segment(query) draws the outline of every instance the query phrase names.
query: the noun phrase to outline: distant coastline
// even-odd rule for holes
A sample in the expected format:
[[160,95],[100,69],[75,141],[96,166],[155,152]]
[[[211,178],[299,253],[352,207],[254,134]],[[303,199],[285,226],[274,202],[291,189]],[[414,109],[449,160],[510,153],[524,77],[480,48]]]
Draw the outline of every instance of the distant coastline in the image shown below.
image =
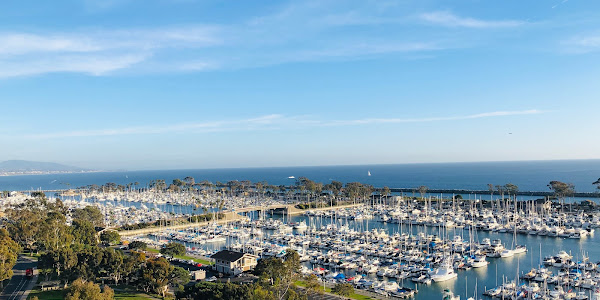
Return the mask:
[[84,170],[80,171],[18,171],[4,172],[0,172],[0,176],[6,177],[11,176],[19,176],[40,175],[45,175],[66,174],[70,174],[89,173],[106,172],[108,171],[90,170]]
[[96,172],[93,170],[51,162],[45,162],[21,160],[9,160],[0,162],[0,176],[11,176],[34,175],[41,175],[64,174],[81,173]]

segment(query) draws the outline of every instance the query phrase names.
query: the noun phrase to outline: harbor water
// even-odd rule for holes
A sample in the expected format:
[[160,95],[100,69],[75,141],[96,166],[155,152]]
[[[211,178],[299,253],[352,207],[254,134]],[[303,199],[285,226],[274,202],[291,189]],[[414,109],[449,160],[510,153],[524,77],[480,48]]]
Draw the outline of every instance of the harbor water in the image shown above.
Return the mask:
[[[470,235],[476,244],[486,238],[491,240],[498,239],[509,249],[512,245],[526,245],[528,252],[506,258],[486,258],[491,263],[486,267],[467,270],[458,269],[458,278],[442,282],[433,282],[427,285],[414,283],[408,278],[397,282],[401,286],[418,289],[417,299],[439,299],[444,289],[448,288],[463,299],[470,297],[484,298],[481,294],[487,289],[491,289],[505,282],[516,280],[522,284],[527,282],[518,278],[533,268],[540,268],[543,257],[556,255],[561,250],[571,254],[575,262],[580,261],[585,256],[589,257],[590,261],[596,262],[600,260],[600,239],[594,234],[581,239],[509,233],[475,230],[469,235],[469,228],[447,228],[418,225],[396,224],[385,223],[374,219],[353,220],[341,218],[336,221],[331,217],[298,215],[289,217],[285,216],[273,215],[272,219],[295,223],[304,221],[310,227],[323,228],[335,221],[338,226],[347,225],[349,229],[360,231],[384,230],[389,236],[398,233],[407,233],[415,236],[422,232],[428,235],[434,235],[452,240],[456,235],[469,242]],[[190,247],[199,248],[214,252],[225,248],[234,243],[243,243],[248,240],[228,237],[226,241],[207,244],[183,243]],[[329,269],[333,272],[344,272],[347,278],[354,276],[362,276],[354,270]],[[369,274],[364,277],[370,279],[398,281],[394,278],[379,277],[375,274]],[[304,264],[311,269],[322,266],[305,262]],[[265,229],[265,239],[275,231]],[[293,235],[304,235],[305,231],[294,230]],[[589,294],[591,290],[581,290]]]

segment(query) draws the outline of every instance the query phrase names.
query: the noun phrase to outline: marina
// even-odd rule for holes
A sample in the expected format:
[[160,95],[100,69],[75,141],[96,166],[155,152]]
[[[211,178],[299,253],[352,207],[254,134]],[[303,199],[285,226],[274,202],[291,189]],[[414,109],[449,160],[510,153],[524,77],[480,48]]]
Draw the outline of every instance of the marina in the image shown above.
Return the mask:
[[[432,210],[426,217],[407,208],[392,208],[385,205],[314,212],[310,210],[299,216],[271,215],[256,214],[245,220],[227,224],[201,227],[184,230],[166,230],[162,232],[133,238],[143,240],[158,247],[169,241],[177,241],[186,244],[189,253],[207,256],[223,248],[254,254],[263,257],[282,257],[288,248],[300,252],[304,274],[316,274],[326,282],[350,282],[356,287],[389,296],[403,297],[410,295],[422,300],[442,294],[442,289],[449,288],[457,295],[516,298],[550,296],[556,285],[566,290],[560,297],[567,299],[574,297],[592,299],[599,279],[596,275],[599,251],[592,247],[600,244],[593,234],[599,225],[596,215],[552,214],[542,217],[518,213],[506,218],[493,218],[490,210],[476,210],[472,213],[461,210]],[[572,253],[565,262],[547,265],[550,257],[555,257],[558,253]],[[533,281],[541,267],[547,275],[547,282]],[[465,283],[478,281],[478,287],[465,288]],[[568,275],[572,269],[581,271],[579,276]],[[406,288],[405,293],[398,293],[400,288]],[[419,291],[418,295],[406,291]]]
[[[346,183],[341,194],[333,184],[320,186],[319,192],[315,192],[317,184],[305,178],[299,178],[294,186],[278,186],[246,182],[229,182],[220,186],[207,182],[195,185],[182,183],[181,187],[151,185],[139,188],[112,184],[47,193],[41,192],[10,192],[0,199],[3,208],[22,204],[34,194],[60,200],[68,212],[88,206],[96,206],[103,217],[105,226],[119,231],[125,241],[143,241],[157,250],[171,241],[183,244],[188,255],[206,260],[219,251],[225,249],[254,255],[260,259],[284,257],[289,248],[299,253],[302,264],[301,275],[315,274],[324,286],[333,286],[337,283],[349,283],[356,289],[381,297],[428,299],[446,297],[450,299],[493,297],[509,299],[597,299],[600,285],[600,242],[594,233],[600,225],[600,211],[593,200],[558,195],[558,199],[522,197],[513,192],[514,185],[508,184],[487,195],[452,195],[429,193],[426,187],[415,188],[413,193],[395,193],[359,183]],[[67,212],[67,223],[72,221]]]

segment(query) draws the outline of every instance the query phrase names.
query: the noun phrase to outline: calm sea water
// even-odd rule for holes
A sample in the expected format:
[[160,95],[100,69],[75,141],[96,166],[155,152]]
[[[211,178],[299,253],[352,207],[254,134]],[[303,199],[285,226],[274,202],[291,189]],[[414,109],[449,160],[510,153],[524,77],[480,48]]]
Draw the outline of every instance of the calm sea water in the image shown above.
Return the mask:
[[74,174],[34,175],[0,177],[0,190],[60,189],[112,182],[119,184],[138,182],[142,187],[155,179],[164,179],[168,183],[174,179],[192,176],[198,182],[204,180],[226,182],[232,180],[266,181],[271,184],[286,185],[294,182],[289,176],[297,178],[303,176],[319,182],[327,183],[333,180],[344,182],[362,182],[378,187],[411,188],[423,185],[433,189],[456,189],[487,190],[487,184],[501,184],[512,183],[518,185],[521,191],[545,191],[550,180],[556,180],[573,183],[579,192],[592,192],[596,188],[591,184],[600,177],[600,160],[566,160],[564,161],[535,161],[415,164],[342,166],[292,167],[227,169],[168,170],[84,173]]

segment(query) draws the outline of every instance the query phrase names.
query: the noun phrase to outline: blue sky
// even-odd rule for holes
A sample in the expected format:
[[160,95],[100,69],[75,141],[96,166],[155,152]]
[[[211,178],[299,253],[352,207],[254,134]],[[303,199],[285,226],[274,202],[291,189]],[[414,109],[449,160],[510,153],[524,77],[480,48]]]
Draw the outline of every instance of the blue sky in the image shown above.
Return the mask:
[[239,1],[183,0],[29,1],[0,2],[0,160],[13,159],[51,161],[98,169],[154,169],[317,165],[600,158],[600,2],[595,0],[435,1]]

